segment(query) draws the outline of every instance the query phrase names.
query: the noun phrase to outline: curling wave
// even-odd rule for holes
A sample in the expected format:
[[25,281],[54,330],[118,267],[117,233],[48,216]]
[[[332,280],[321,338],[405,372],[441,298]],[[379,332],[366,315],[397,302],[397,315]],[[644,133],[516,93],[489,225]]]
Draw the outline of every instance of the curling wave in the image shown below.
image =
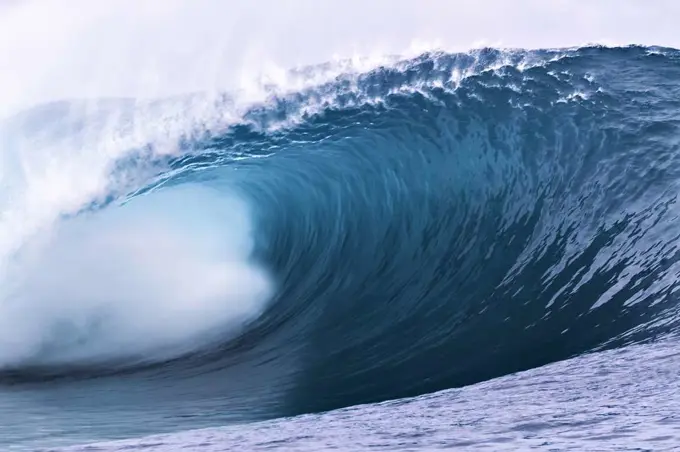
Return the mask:
[[[365,72],[343,74],[328,82],[291,93],[272,92],[268,101],[245,108],[226,95],[210,106],[218,119],[198,127],[191,121],[178,136],[119,142],[101,159],[86,152],[67,154],[83,121],[93,121],[92,112],[69,125],[67,142],[51,167],[44,153],[26,157],[43,172],[25,172],[12,186],[24,204],[3,204],[2,228],[15,234],[0,242],[5,274],[0,315],[0,378],[7,384],[106,376],[89,385],[136,382],[135,403],[154,405],[165,395],[210,403],[191,415],[197,426],[232,419],[281,416],[420,394],[468,384],[604,348],[649,340],[677,331],[677,198],[680,162],[680,52],[668,49],[588,47],[553,51],[504,51],[488,49],[462,54],[430,53]],[[44,120],[64,113],[50,107],[7,122],[4,130],[20,130],[23,138],[44,134]],[[50,196],[50,170],[69,172],[71,191]],[[117,127],[131,127],[124,101],[113,101]],[[145,109],[145,119],[170,104],[185,106],[187,100],[170,100]],[[36,220],[29,232],[11,225],[15,218]],[[51,211],[44,213],[35,199],[48,199]],[[54,153],[55,133],[47,133],[48,150]],[[237,111],[236,122],[221,113]],[[312,66],[299,74],[325,70]]]

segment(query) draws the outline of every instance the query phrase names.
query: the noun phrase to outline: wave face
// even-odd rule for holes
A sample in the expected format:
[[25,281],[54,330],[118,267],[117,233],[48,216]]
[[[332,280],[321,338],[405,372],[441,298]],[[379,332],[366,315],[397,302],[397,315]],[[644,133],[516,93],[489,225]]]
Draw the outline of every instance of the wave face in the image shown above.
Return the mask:
[[[486,49],[462,54],[429,53],[360,73],[349,72],[299,91],[275,94],[240,111],[238,118],[196,127],[190,118],[193,99],[169,99],[145,105],[143,118],[155,118],[173,104],[189,125],[176,136],[133,133],[94,152],[74,151],[109,136],[112,113],[118,130],[145,126],[131,112],[140,105],[113,99],[83,110],[76,104],[42,106],[4,122],[5,168],[17,168],[7,188],[22,204],[3,199],[3,281],[0,354],[2,384],[56,384],[82,394],[125,383],[129,406],[160,406],[169,399],[202,403],[186,422],[202,425],[229,420],[282,416],[415,395],[465,385],[601,349],[648,341],[677,331],[678,218],[676,202],[680,179],[680,52],[668,49],[590,47],[555,51],[505,51]],[[210,107],[213,112],[233,111],[234,98],[226,94]],[[25,154],[15,150],[38,144],[48,151]],[[311,66],[300,73],[311,75],[328,68]],[[53,181],[65,190],[53,192]]]

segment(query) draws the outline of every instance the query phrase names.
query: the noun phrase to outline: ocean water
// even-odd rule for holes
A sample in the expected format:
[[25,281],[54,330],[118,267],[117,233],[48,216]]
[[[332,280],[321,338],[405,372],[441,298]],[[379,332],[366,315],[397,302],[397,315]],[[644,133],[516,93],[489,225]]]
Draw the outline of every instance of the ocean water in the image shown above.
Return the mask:
[[[266,76],[233,69],[237,58],[209,52],[193,58],[192,36],[204,31],[188,26],[182,38],[137,24],[127,8],[83,6],[83,19],[47,1],[7,6],[5,25],[19,29],[23,17],[38,25],[48,10],[60,26],[45,31],[62,58],[22,59],[1,80],[7,84],[0,129],[0,445],[3,450],[432,450],[442,448],[501,450],[680,450],[678,357],[680,259],[677,198],[680,179],[680,50],[634,42],[560,46],[538,39],[514,48],[486,45],[460,50],[428,44],[366,57],[334,57],[317,41],[308,62],[270,69]],[[132,58],[123,66],[105,45],[125,38],[105,26],[129,21],[133,34],[144,28],[146,40],[132,40],[125,57],[170,43],[185,57]],[[161,67],[169,60],[178,68],[163,79],[135,67],[142,61]],[[0,55],[21,55],[34,44],[32,38],[0,49]],[[174,11],[189,24],[200,5]],[[149,6],[138,11],[156,20],[168,11]],[[93,53],[84,36],[99,37],[102,48]],[[189,58],[200,75],[192,78],[183,72]],[[89,85],[73,82],[91,67]],[[230,70],[206,64],[225,60]],[[138,77],[137,92],[126,84]]]
[[243,425],[152,436],[134,440],[96,444],[85,447],[58,449],[64,451],[119,451],[140,450],[161,451],[192,450],[209,452],[235,450],[280,450],[303,451],[334,450],[449,450],[624,450],[666,451],[678,449],[680,419],[678,415],[677,344],[668,343],[651,346],[636,346],[580,357],[459,389],[449,390],[411,398],[345,408],[320,414],[311,414]]

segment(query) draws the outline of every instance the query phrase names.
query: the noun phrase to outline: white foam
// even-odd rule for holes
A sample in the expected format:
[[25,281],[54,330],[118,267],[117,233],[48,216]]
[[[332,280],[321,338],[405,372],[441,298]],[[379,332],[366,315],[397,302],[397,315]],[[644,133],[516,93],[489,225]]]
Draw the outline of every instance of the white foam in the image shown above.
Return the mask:
[[235,198],[205,188],[182,186],[135,198],[128,204],[63,221],[39,241],[34,241],[13,260],[5,286],[5,297],[0,304],[0,366],[32,362],[47,363],[118,358],[160,359],[187,351],[210,339],[209,333],[219,334],[223,338],[259,313],[272,292],[267,275],[249,260],[252,244],[247,207]]

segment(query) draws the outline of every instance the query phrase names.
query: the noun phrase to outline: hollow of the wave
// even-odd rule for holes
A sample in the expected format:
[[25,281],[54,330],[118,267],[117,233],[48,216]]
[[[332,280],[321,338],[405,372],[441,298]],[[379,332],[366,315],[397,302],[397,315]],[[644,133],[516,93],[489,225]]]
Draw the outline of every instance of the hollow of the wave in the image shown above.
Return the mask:
[[111,207],[63,221],[47,236],[25,248],[13,262],[0,311],[0,366],[75,364],[120,360],[153,361],[171,358],[236,332],[261,312],[271,292],[269,277],[250,258],[252,246],[251,227],[247,206],[231,194],[202,186],[185,186],[167,189],[133,199],[125,205]]

